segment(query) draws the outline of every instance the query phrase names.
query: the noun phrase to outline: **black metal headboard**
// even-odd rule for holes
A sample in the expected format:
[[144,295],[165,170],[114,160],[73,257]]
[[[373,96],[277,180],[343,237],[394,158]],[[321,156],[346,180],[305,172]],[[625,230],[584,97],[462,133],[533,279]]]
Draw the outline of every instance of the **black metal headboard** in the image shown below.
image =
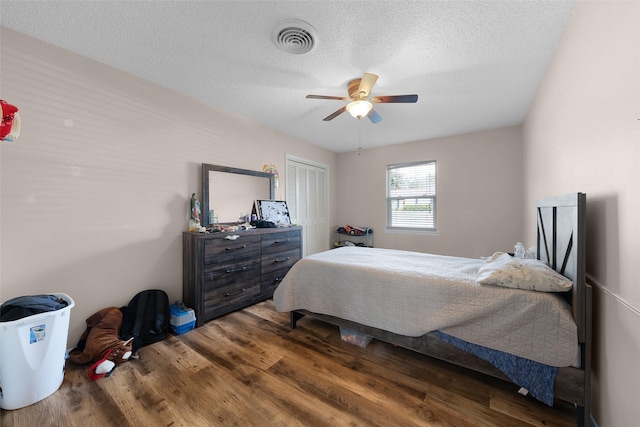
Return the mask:
[[574,193],[565,195],[543,199],[536,201],[537,221],[537,258],[546,262],[551,267],[573,281],[571,300],[574,318],[578,327],[578,334],[579,342],[585,342],[587,323],[588,308],[586,284],[586,195],[582,193]]

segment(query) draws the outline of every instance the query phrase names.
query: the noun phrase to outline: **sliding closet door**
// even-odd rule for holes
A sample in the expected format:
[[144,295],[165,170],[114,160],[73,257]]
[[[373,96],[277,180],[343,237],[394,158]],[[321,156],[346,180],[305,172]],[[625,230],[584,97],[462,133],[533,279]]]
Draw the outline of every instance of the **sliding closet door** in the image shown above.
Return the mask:
[[286,199],[292,222],[303,226],[303,256],[329,249],[329,227],[327,223],[327,173],[326,166],[315,164],[291,157],[287,157],[286,176]]

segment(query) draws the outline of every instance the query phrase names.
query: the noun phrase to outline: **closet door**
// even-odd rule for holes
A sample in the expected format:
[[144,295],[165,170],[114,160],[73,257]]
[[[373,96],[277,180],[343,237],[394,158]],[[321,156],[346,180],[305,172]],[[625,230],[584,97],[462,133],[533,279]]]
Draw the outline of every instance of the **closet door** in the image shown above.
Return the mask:
[[309,255],[329,249],[329,227],[327,223],[327,175],[326,166],[314,164],[300,159],[288,157],[286,169],[286,199],[289,209],[292,223],[303,226],[303,256]]

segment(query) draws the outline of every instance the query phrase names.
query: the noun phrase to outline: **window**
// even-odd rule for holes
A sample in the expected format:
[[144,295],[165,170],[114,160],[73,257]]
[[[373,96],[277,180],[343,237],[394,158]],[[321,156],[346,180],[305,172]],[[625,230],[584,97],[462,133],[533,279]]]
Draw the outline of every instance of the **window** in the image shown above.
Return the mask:
[[387,228],[396,229],[436,231],[436,165],[435,160],[415,163],[391,165],[387,165]]

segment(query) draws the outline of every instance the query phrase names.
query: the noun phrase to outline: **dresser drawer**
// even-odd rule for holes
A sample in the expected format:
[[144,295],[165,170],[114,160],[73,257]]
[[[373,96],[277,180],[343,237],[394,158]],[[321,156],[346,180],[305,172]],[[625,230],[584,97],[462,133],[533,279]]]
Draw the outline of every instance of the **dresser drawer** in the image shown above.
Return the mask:
[[206,241],[204,245],[204,264],[208,266],[212,264],[226,264],[230,262],[240,262],[247,259],[258,258],[260,254],[260,235],[254,236],[241,236],[235,240],[219,239],[211,239]]
[[295,249],[291,250],[267,254],[263,254],[261,264],[262,274],[268,273],[285,268],[287,269],[294,265],[300,258],[300,253],[299,249]]
[[275,290],[290,269],[289,267],[278,270],[275,270],[265,274],[263,272],[261,279],[261,292],[268,297],[272,296]]
[[259,269],[255,269],[240,273],[235,274],[233,279],[206,282],[203,295],[205,316],[207,320],[225,313],[235,310],[244,306],[259,295],[261,291]]
[[260,262],[256,259],[249,258],[242,261],[228,261],[224,263],[217,263],[206,266],[204,274],[205,286],[215,286],[215,284],[211,284],[208,282],[215,282],[219,284],[225,284],[230,281],[237,280],[242,280],[253,275],[259,278],[260,274]]
[[267,254],[283,251],[288,251],[294,249],[300,249],[301,238],[301,234],[299,230],[294,230],[264,235],[262,241],[262,253],[263,257]]

